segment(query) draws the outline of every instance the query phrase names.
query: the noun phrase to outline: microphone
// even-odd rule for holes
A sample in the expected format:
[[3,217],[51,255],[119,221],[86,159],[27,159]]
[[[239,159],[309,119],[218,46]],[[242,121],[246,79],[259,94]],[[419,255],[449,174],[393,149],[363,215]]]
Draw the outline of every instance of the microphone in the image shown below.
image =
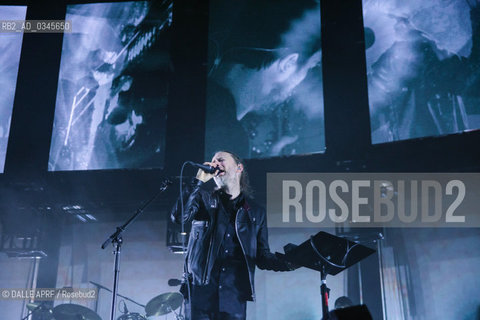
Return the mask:
[[168,281],[168,285],[171,286],[177,286],[181,284],[182,282],[181,280],[177,279],[169,279]]
[[218,168],[217,168],[207,165],[196,163],[189,161],[187,161],[189,164],[204,171],[205,173],[214,174],[217,170],[220,172],[224,172]]

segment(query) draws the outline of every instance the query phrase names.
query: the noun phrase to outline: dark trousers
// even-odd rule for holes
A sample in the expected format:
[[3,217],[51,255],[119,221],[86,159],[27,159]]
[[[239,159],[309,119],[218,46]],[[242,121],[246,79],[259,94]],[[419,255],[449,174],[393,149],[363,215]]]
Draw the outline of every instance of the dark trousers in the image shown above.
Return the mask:
[[[219,303],[220,299],[218,290],[213,290],[216,292],[212,292],[212,288],[208,286],[204,287],[200,287],[192,285],[191,288],[192,292],[192,301],[186,304],[186,315],[188,320],[246,320],[246,301],[233,296],[226,297],[222,297],[223,300],[228,299],[228,305],[224,305],[220,308]],[[191,318],[190,316],[190,311],[191,309]]]

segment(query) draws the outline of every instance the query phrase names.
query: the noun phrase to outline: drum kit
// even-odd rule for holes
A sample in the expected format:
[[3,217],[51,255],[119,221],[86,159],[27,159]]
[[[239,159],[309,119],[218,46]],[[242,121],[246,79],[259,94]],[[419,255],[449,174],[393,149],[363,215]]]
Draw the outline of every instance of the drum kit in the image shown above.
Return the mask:
[[[125,312],[116,319],[119,320],[156,320],[160,316],[166,315],[172,312],[177,320],[183,320],[183,315],[174,311],[182,305],[183,299],[182,294],[175,292],[171,292],[158,295],[149,301],[145,307],[145,314],[129,312]],[[50,308],[41,303],[28,303],[27,308],[31,314],[36,314],[36,319],[47,320],[102,320],[102,318],[94,311],[84,306],[73,304],[61,304],[53,308]]]

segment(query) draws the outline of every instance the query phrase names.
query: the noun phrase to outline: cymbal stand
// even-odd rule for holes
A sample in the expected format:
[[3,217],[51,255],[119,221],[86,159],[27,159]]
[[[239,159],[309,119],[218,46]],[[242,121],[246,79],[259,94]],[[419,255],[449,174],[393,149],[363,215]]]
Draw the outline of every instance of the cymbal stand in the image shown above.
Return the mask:
[[170,312],[173,312],[175,316],[175,319],[178,320],[183,320],[185,319],[183,315],[182,314],[181,309],[179,313],[175,312],[175,310],[170,307],[169,308]]

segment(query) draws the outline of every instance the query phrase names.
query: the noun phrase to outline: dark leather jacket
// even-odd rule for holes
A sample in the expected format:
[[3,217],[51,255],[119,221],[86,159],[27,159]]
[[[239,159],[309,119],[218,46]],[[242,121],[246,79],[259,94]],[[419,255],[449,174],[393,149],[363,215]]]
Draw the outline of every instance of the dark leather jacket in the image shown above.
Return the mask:
[[[222,239],[214,236],[224,232],[214,232],[214,228],[226,228],[227,223],[225,214],[220,214],[220,210],[225,210],[220,200],[218,191],[206,191],[200,182],[186,189],[185,196],[189,198],[184,206],[184,214],[183,219],[185,223],[192,222],[192,226],[188,243],[186,263],[186,267],[194,285],[205,285],[209,283],[209,278],[221,244]],[[255,300],[254,282],[255,266],[264,269],[278,271],[288,271],[292,269],[288,263],[280,259],[269,251],[268,234],[265,210],[247,199],[244,204],[237,212],[235,226],[238,238],[244,254],[249,276],[251,295],[248,300]],[[172,220],[176,223],[181,223],[181,209],[180,202],[178,200],[171,213]]]

